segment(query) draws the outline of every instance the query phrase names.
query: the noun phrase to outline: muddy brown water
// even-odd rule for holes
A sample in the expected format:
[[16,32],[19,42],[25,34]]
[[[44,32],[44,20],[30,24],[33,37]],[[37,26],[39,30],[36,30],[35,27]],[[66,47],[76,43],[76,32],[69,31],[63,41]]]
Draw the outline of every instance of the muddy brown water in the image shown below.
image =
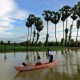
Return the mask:
[[48,55],[47,57],[46,52],[17,52],[13,53],[15,52],[7,53],[0,53],[0,80],[80,80],[80,49],[70,50],[72,49],[65,49],[67,50],[59,51],[53,51],[54,60],[57,60],[58,62],[57,64],[49,68],[42,69],[29,71],[21,72],[16,71],[13,66],[17,65],[21,65],[22,62],[26,62],[28,64],[34,65],[36,62],[36,58],[39,54],[42,60],[42,62],[48,62]]

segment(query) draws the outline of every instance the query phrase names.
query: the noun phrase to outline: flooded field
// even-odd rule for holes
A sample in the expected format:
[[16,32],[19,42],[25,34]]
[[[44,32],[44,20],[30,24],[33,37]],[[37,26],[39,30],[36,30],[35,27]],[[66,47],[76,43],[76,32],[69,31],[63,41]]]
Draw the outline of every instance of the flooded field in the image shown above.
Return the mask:
[[41,58],[43,63],[46,62],[48,62],[48,58],[46,54],[46,52],[17,52],[13,53],[15,52],[7,53],[0,53],[0,80],[38,80],[36,79],[41,80],[80,80],[80,49],[74,49],[76,50],[69,49],[67,49],[63,51],[53,51],[54,60],[57,60],[58,62],[58,63],[50,68],[41,69],[37,70],[30,71],[20,72],[16,71],[13,66],[17,65],[21,65],[22,62],[26,62],[28,64],[35,65],[36,63],[36,59],[39,54]]

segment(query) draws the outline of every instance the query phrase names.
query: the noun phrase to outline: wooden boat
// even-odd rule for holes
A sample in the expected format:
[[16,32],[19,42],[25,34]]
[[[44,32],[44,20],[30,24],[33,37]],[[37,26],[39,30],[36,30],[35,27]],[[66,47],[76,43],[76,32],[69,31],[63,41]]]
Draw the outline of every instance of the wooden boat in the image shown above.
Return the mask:
[[23,71],[28,71],[38,69],[50,67],[56,64],[57,62],[57,60],[56,60],[51,63],[44,63],[40,65],[35,66],[37,65],[31,66],[30,65],[24,66],[14,66],[14,68],[18,71],[22,72]]

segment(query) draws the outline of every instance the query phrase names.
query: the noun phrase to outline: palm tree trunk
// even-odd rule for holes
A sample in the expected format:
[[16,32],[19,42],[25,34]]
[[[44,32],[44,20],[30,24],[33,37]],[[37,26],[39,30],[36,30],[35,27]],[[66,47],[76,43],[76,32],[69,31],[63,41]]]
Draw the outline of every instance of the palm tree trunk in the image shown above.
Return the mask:
[[68,44],[70,43],[72,32],[73,25],[73,21],[72,20],[72,25],[70,27],[70,31],[69,35]]
[[27,41],[28,43],[29,31],[29,27],[28,30]]
[[[67,45],[67,39],[68,31],[65,35],[65,45]],[[66,20],[66,30],[67,28],[67,18]]]
[[67,27],[67,18],[66,20],[66,29]]
[[32,26],[31,29],[30,41],[31,42],[32,30]]
[[37,34],[36,43],[37,44],[39,37],[39,32],[37,30]]
[[48,33],[48,20],[47,22],[47,35]]
[[37,44],[38,32],[37,30],[36,42],[36,44]]
[[77,29],[77,32],[76,41],[77,43],[78,33],[79,29]]
[[57,43],[56,31],[56,23],[55,25],[55,37]]
[[[72,27],[73,29],[73,24],[74,20],[72,22]],[[72,36],[72,28],[71,30],[71,38]]]
[[49,38],[48,33],[48,20],[47,23],[47,31],[46,40],[46,44],[48,41],[48,36]]
[[[67,28],[67,18],[66,20],[66,30]],[[66,44],[67,42],[67,33],[66,35]]]
[[29,40],[28,42],[29,33],[29,29],[28,27],[28,32],[27,41],[26,46],[27,44],[27,52],[28,50],[28,46]]
[[35,25],[34,27],[33,38],[32,43],[34,43],[35,33]]
[[38,42],[40,35],[38,32],[38,38],[37,42]]
[[64,20],[63,22],[63,40],[64,38]]

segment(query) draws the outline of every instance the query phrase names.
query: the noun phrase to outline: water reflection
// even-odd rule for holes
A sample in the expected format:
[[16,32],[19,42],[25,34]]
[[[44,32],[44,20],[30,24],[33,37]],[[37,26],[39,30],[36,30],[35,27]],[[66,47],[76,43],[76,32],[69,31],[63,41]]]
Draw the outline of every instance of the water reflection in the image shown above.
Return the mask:
[[54,55],[53,53],[54,59],[58,60],[58,64],[57,64],[54,66],[50,68],[40,69],[39,70],[27,71],[19,73],[17,73],[17,72],[14,68],[13,66],[16,65],[21,65],[22,62],[26,62],[28,64],[34,65],[36,64],[36,60],[38,55],[40,56],[43,62],[48,62],[48,55],[47,57],[46,52],[17,52],[5,53],[1,53],[0,56],[0,80],[38,80],[36,79],[41,80],[73,80],[77,79],[75,80],[80,80],[80,49],[72,49],[68,48],[68,49],[61,51],[53,51]]
[[16,56],[16,52],[14,50],[14,59]]
[[17,74],[16,75],[14,79],[18,79],[23,78],[25,80],[25,79],[29,80],[33,79],[34,80],[38,79],[40,76],[41,74],[42,76],[41,72],[42,74],[43,69],[38,69],[40,70],[36,70],[30,71],[20,72]]
[[4,56],[4,60],[6,60],[7,59],[6,52],[5,52]]
[[42,69],[29,72],[25,71],[26,72],[20,72],[16,75],[14,79],[17,80],[21,79],[28,80],[38,80],[36,79],[41,80],[72,80],[72,77],[64,73],[65,74],[60,74],[55,67],[55,71],[53,68],[49,68],[47,69],[42,70],[44,69]]
[[[77,61],[75,60],[79,58],[74,57],[76,56],[74,55],[78,55],[73,52],[76,50],[67,49],[60,52],[58,51],[55,52],[55,58],[61,62],[57,64],[59,65],[55,65],[57,66],[54,68],[47,69],[47,71],[48,72],[44,73],[45,75],[42,77],[41,75],[42,78],[39,79],[44,80],[51,80],[53,79],[56,80],[54,79],[59,80],[72,80],[76,78],[78,80],[78,77],[77,77],[79,75],[80,71],[79,67],[79,63],[76,64],[76,62],[78,62],[78,59]],[[36,80],[36,77],[35,78],[36,73],[34,73],[34,77],[35,79],[31,78],[34,80]],[[62,61],[59,60],[59,57],[63,59],[61,59]],[[37,57],[39,54],[39,52],[37,52]],[[78,71],[78,75],[76,72]],[[30,78],[27,79],[32,80]],[[23,74],[25,74],[24,71]],[[18,76],[20,75],[18,74],[17,74]],[[59,55],[60,53],[60,57]],[[45,70],[43,71],[45,72]],[[46,57],[47,59],[47,56]],[[76,75],[77,74],[77,76]]]

